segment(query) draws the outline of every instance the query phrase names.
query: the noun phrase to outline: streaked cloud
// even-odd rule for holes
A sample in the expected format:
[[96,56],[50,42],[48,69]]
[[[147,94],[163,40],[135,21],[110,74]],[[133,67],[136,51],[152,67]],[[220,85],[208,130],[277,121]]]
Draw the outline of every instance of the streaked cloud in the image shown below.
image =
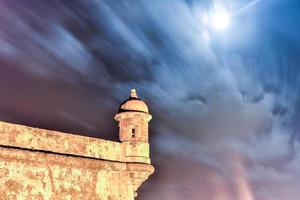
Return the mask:
[[298,188],[300,183],[297,179],[300,173],[298,167],[300,158],[299,137],[299,67],[299,36],[290,33],[297,27],[281,28],[282,22],[276,24],[277,16],[269,13],[276,13],[287,18],[298,16],[291,0],[286,1],[285,5],[278,1],[264,3],[257,1],[228,1],[227,9],[246,8],[236,16],[228,30],[221,32],[215,32],[202,24],[200,17],[207,12],[213,7],[213,1],[188,1],[178,0],[170,2],[166,0],[142,1],[131,2],[125,1],[71,1],[25,1],[3,1],[0,6],[0,103],[1,119],[14,122],[111,139],[117,139],[117,127],[112,121],[119,104],[127,97],[130,88],[137,88],[140,95],[147,101],[154,116],[151,128],[152,154],[157,173],[143,187],[139,199],[147,200],[160,199],[175,199],[254,200],[285,199],[296,200],[299,195]]

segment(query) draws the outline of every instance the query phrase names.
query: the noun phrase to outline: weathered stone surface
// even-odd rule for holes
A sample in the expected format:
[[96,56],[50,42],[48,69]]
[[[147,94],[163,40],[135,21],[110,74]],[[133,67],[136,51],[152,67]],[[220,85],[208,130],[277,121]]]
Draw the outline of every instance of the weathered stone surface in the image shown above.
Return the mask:
[[132,151],[136,151],[137,146],[135,144],[125,144],[53,131],[46,130],[2,122],[0,122],[0,200],[43,200],[71,199],[90,200],[133,200],[135,193],[142,183],[153,173],[154,169],[149,163],[149,152],[147,151],[148,145],[141,155],[145,157],[144,163],[140,160],[127,162],[126,152],[131,150],[131,145],[133,146]]
[[99,199],[104,200],[117,199],[124,200],[133,199],[133,189],[126,163],[118,163],[84,158],[68,157],[60,155],[22,150],[18,150],[11,148],[0,148],[0,182],[1,186],[0,191],[0,199],[43,199],[47,200],[62,199]]

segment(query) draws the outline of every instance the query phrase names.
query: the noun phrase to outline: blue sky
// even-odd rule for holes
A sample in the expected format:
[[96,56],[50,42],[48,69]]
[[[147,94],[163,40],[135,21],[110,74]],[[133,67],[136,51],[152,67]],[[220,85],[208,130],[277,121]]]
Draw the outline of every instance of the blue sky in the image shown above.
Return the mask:
[[[150,127],[150,135],[152,158],[157,171],[141,188],[138,199],[149,200],[165,199],[252,200],[297,200],[299,196],[300,158],[299,130],[300,126],[299,70],[300,58],[300,2],[296,0],[277,0],[249,1],[245,0],[211,1],[182,0],[124,1],[65,1],[24,0],[20,1],[2,1],[0,5],[0,120],[113,140],[117,140],[117,127],[113,117],[122,101],[126,99],[131,88],[137,88],[139,94],[148,104],[153,117]],[[217,5],[223,7],[231,14],[230,26],[223,30],[217,30],[202,21],[203,16],[212,13]]]

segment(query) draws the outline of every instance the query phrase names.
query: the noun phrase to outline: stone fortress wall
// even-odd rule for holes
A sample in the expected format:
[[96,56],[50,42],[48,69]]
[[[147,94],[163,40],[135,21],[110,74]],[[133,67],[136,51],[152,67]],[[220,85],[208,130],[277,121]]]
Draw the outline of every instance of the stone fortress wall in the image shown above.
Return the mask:
[[[130,110],[123,110],[116,115],[130,116],[129,121],[134,121],[128,126],[136,128],[132,134],[132,140],[126,136],[126,141],[116,142],[47,130],[3,122],[0,122],[0,200],[72,200],[133,200],[136,195],[139,187],[154,171],[154,169],[150,162],[149,153],[149,149],[148,136],[148,130],[140,131],[138,124],[142,122],[144,127],[145,120],[132,120],[136,115],[140,117],[141,111],[138,104],[135,107],[131,105]],[[147,119],[147,123],[151,119],[150,114],[146,112],[142,113]],[[123,134],[129,134],[124,132],[120,130],[120,138],[123,138]],[[145,135],[135,135],[137,134],[147,134]]]

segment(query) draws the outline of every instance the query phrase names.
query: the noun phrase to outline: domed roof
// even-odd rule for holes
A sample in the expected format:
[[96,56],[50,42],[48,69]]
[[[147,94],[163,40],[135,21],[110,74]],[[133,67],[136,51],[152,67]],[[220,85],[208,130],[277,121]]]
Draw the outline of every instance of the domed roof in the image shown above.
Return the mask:
[[132,89],[130,95],[129,99],[125,101],[120,105],[119,109],[119,113],[122,112],[127,112],[131,111],[136,112],[140,112],[149,113],[148,107],[145,102],[144,102],[138,98],[137,93],[135,89]]

